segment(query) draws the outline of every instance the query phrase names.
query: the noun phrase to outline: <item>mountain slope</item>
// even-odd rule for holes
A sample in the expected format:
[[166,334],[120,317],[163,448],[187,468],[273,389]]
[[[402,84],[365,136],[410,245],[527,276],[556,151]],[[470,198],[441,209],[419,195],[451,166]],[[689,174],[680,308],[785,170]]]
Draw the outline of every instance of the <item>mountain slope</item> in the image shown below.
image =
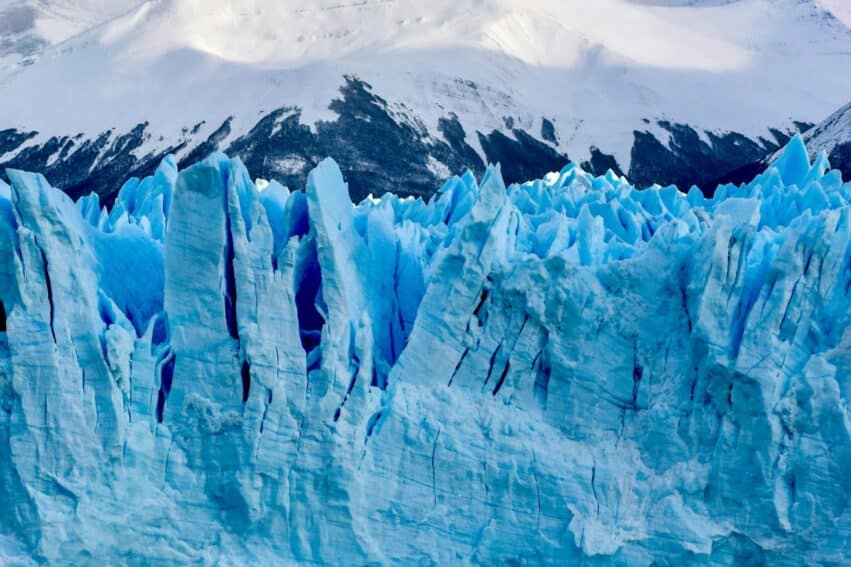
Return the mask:
[[846,26],[851,27],[851,4],[844,0],[818,0],[814,3],[819,7],[841,22]]
[[139,5],[141,0],[0,0],[0,70],[28,65],[33,63],[43,51],[109,20]]
[[[812,158],[816,159],[822,152],[830,162],[832,167],[839,172],[846,179],[851,179],[851,102],[842,107],[820,123],[806,130],[803,136]],[[782,157],[783,152],[778,150],[752,163],[747,164],[718,181],[740,183],[746,181]]]
[[[851,67],[851,31],[818,2],[807,0],[744,0],[736,2],[679,2],[514,0],[438,1],[424,5],[410,0],[324,1],[311,3],[250,0],[224,3],[195,0],[152,0],[41,55],[37,63],[7,74],[0,82],[4,104],[0,109],[0,163],[45,171],[50,179],[76,194],[117,185],[116,171],[150,172],[164,153],[175,152],[180,159],[223,148],[248,160],[265,161],[256,173],[302,184],[307,171],[326,155],[338,157],[357,194],[394,188],[379,182],[387,153],[410,151],[421,157],[409,163],[416,176],[396,179],[406,192],[423,192],[439,179],[469,167],[480,172],[487,160],[528,165],[506,176],[515,181],[574,159],[601,173],[610,166],[640,182],[705,182],[775,150],[788,139],[787,132],[818,121],[847,100],[851,77],[833,70]],[[801,76],[817,76],[819,81],[801,81]]]
[[851,102],[840,109],[814,128],[806,132],[805,138],[812,152],[825,152],[833,164],[842,171],[846,178],[851,178]]

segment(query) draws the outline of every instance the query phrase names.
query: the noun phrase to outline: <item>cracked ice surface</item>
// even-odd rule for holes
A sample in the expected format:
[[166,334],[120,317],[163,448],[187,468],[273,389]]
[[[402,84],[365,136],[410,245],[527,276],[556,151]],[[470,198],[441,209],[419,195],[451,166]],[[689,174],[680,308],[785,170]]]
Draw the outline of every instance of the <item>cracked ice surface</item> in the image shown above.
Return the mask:
[[429,202],[387,196],[352,207],[340,171],[330,159],[312,171],[305,191],[291,191],[274,182],[253,183],[241,163],[218,154],[180,173],[168,158],[152,178],[128,181],[110,212],[92,196],[74,203],[38,175],[10,171],[11,187],[0,184],[0,316],[0,559],[79,563],[103,558],[130,563],[224,563],[313,561],[334,564],[574,563],[647,565],[651,564],[842,563],[851,553],[851,451],[848,401],[851,364],[851,189],[821,156],[813,165],[796,137],[777,164],[747,185],[720,187],[712,200],[671,187],[639,191],[612,174],[595,179],[572,165],[541,180],[505,189],[498,168],[452,180]]

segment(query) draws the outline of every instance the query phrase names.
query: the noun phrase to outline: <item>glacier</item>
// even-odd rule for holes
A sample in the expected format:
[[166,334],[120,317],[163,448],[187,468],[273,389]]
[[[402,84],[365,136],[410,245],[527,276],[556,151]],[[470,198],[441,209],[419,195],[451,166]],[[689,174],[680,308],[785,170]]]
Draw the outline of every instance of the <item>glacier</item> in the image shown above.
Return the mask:
[[671,186],[639,190],[612,172],[596,178],[572,164],[537,181],[505,187],[498,166],[449,180],[430,201],[386,195],[353,205],[337,164],[326,159],[309,174],[306,189],[291,191],[275,181],[253,180],[240,161],[218,153],[182,171],[167,157],[152,177],[128,180],[109,209],[94,195],[73,201],[39,175],[8,170],[11,185],[0,184],[0,560],[7,564],[295,564],[839,565],[851,558],[851,330],[851,188],[821,155],[811,163],[801,137],[794,138],[778,161],[748,184],[719,186],[712,198]]

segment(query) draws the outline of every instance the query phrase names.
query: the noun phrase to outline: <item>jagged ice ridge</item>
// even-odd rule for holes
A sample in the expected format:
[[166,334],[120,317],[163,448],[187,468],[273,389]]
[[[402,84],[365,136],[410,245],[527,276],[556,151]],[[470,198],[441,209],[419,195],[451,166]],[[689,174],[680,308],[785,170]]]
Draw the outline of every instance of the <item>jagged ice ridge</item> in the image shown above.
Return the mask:
[[778,162],[747,185],[719,187],[713,199],[667,186],[638,190],[612,173],[596,179],[574,165],[530,183],[505,187],[495,166],[478,183],[471,174],[450,180],[429,202],[387,195],[352,206],[338,167],[328,159],[311,172],[305,191],[292,192],[275,182],[253,182],[240,162],[218,154],[180,173],[168,158],[152,177],[127,182],[111,210],[101,209],[96,195],[73,202],[39,175],[9,170],[10,186],[0,184],[0,316],[0,559],[79,563],[104,558],[131,563],[319,562],[333,564],[649,564],[841,563],[851,555],[851,452],[849,414],[851,259],[851,188],[821,155],[812,165],[800,138],[794,139]]

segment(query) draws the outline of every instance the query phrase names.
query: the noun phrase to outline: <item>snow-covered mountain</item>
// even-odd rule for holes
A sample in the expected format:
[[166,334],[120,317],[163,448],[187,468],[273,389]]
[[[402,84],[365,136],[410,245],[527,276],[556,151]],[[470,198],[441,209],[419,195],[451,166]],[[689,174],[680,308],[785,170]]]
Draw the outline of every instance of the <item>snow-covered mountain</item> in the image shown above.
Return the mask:
[[807,131],[805,136],[808,146],[812,152],[825,152],[833,164],[851,179],[851,103],[849,103],[815,127]]
[[775,165],[745,186],[720,186],[713,199],[671,187],[638,190],[612,173],[596,178],[572,165],[539,181],[505,188],[499,169],[453,179],[429,202],[387,195],[352,206],[339,168],[329,159],[309,173],[306,191],[288,191],[278,183],[254,182],[242,163],[219,153],[182,172],[167,158],[152,178],[126,183],[110,212],[93,195],[74,202],[39,176],[11,170],[12,187],[0,184],[0,558],[5,564],[388,565],[844,565],[851,554],[851,330],[851,188],[822,158],[811,164],[798,136]]
[[7,70],[31,64],[47,49],[84,32],[138,6],[140,0],[0,0],[0,70]]
[[[851,102],[832,114],[822,122],[805,131],[803,136],[812,158],[817,160],[819,155],[823,153],[829,160],[832,167],[838,171],[847,179],[851,179]],[[745,182],[777,160],[783,155],[782,150],[778,150],[727,175],[727,182]]]
[[[628,174],[637,183],[705,184],[777,150],[791,132],[820,121],[851,98],[851,44],[848,3],[840,0],[665,1],[657,0],[446,0],[270,1],[153,0],[138,4],[69,1],[7,2],[3,13],[26,13],[0,33],[33,63],[8,67],[0,80],[0,164],[44,171],[50,180],[76,196],[93,189],[105,194],[121,184],[123,174],[149,174],[168,152],[187,165],[217,148],[241,157],[255,174],[302,186],[307,172],[324,157],[333,155],[349,177],[356,197],[391,189],[405,193],[426,193],[449,175],[471,168],[481,174],[487,162],[503,162],[507,180],[529,179],[574,160],[601,174],[609,167]],[[28,51],[22,38],[33,37],[40,48]]]

